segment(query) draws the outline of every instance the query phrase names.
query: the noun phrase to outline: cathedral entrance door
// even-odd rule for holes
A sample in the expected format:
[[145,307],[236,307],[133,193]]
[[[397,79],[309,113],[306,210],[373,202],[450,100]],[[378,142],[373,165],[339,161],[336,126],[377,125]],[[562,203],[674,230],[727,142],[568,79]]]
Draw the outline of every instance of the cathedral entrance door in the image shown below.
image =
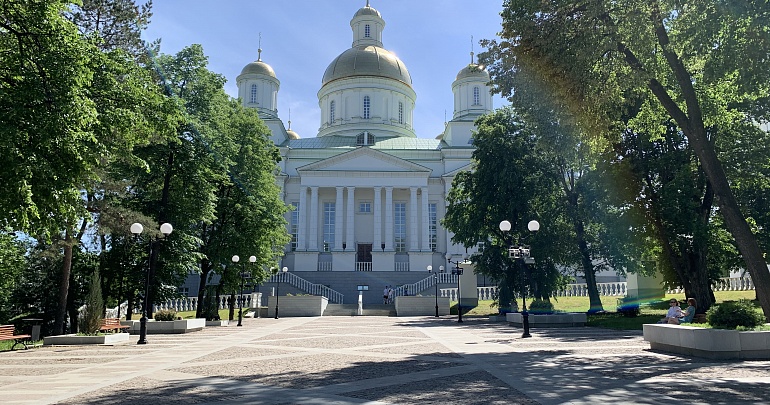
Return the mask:
[[357,244],[356,271],[372,271],[372,244]]

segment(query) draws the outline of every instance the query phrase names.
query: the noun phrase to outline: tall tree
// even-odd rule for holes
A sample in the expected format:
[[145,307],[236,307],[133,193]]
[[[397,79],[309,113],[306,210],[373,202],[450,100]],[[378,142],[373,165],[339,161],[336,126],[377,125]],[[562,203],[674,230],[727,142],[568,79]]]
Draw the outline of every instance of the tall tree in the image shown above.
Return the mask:
[[[502,108],[477,120],[478,131],[474,136],[473,166],[471,171],[461,172],[456,176],[449,194],[447,212],[442,224],[454,234],[453,241],[468,247],[481,244],[483,248],[471,258],[476,266],[476,271],[500,282],[501,291],[530,289],[530,296],[548,298],[561,280],[554,264],[562,262],[566,251],[562,248],[564,223],[554,195],[558,190],[556,174],[548,168],[553,168],[553,156],[537,146],[536,137],[511,108]],[[520,263],[511,263],[507,254],[509,245],[516,242],[528,243],[537,259],[532,272]],[[535,218],[543,225],[536,238],[527,233],[527,223]],[[499,224],[504,220],[511,222],[512,228],[509,235],[500,231]]]
[[634,104],[641,98],[646,100],[640,118],[631,124],[653,135],[665,135],[665,130],[656,124],[664,114],[676,123],[696,155],[712,188],[721,214],[757,287],[758,295],[766,318],[770,321],[770,273],[756,238],[741,211],[715,147],[715,139],[730,135],[731,122],[749,117],[760,122],[768,122],[770,89],[760,84],[770,82],[770,38],[765,30],[770,16],[770,4],[761,0],[746,1],[739,6],[723,2],[631,1],[620,4],[609,0],[586,2],[567,0],[544,2],[533,0],[509,0],[504,3],[502,42],[488,42],[488,51],[481,58],[489,65],[497,91],[509,96],[513,90],[505,79],[516,66],[527,66],[538,72],[556,93],[567,101],[588,134],[615,139],[622,128],[620,118],[630,102]]

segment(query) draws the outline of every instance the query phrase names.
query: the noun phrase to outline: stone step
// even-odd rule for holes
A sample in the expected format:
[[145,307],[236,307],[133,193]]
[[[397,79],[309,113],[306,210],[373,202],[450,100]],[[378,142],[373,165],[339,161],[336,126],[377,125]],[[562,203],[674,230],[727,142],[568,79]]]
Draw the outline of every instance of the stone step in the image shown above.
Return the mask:
[[[357,316],[358,304],[328,304],[324,312],[323,316]],[[396,316],[395,308],[393,305],[375,304],[367,304],[363,306],[363,316]]]

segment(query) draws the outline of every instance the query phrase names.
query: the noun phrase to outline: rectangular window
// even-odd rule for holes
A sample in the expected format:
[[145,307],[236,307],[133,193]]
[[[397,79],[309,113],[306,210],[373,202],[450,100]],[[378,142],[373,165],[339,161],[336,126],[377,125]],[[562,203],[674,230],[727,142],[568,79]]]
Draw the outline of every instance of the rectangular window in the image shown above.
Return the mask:
[[429,203],[428,206],[429,233],[429,246],[431,250],[435,252],[437,249],[437,203]]
[[296,208],[291,212],[290,224],[291,242],[290,251],[296,251],[298,246],[299,217],[300,205],[298,201],[290,203]]
[[394,205],[394,247],[397,252],[406,252],[406,234],[407,230],[406,217],[406,202],[396,202]]
[[323,227],[324,234],[324,245],[323,247],[324,251],[329,251],[330,247],[334,246],[335,236],[335,229],[336,207],[334,202],[324,202],[324,229]]
[[371,202],[365,201],[363,201],[359,203],[359,213],[371,213]]
[[369,96],[365,96],[363,100],[363,118],[365,119],[369,119],[370,117],[370,98]]

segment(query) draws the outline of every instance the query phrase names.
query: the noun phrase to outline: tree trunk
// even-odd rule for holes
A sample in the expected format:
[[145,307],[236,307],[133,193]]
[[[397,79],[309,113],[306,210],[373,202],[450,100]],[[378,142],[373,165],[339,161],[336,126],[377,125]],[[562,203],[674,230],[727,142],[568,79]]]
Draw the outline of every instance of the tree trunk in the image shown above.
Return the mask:
[[64,248],[64,257],[61,274],[60,275],[59,298],[59,304],[57,310],[53,328],[53,335],[60,335],[66,333],[64,329],[65,319],[67,316],[68,293],[72,262],[73,252],[73,245],[71,236],[69,230],[67,230],[65,235]]
[[756,239],[744,217],[733,194],[723,168],[717,156],[714,146],[707,136],[697,95],[694,89],[691,76],[678,56],[669,46],[669,39],[660,13],[656,10],[652,17],[658,41],[669,65],[677,80],[688,112],[682,111],[679,106],[669,95],[667,89],[655,79],[650,79],[648,86],[687,137],[690,145],[698,158],[712,187],[727,228],[732,235],[755,285],[758,297],[767,322],[770,322],[770,274],[762,252]]
[[603,311],[603,307],[597,286],[595,271],[585,237],[585,231],[583,222],[577,219],[574,224],[578,246],[581,258],[581,263],[586,281],[589,299],[589,313],[593,313]]
[[686,298],[694,298],[696,301],[696,313],[705,313],[715,301],[715,297],[711,288],[711,284],[706,271],[706,247],[695,247],[692,252],[687,252],[686,273],[689,278],[689,282],[685,286],[685,292]]
[[234,314],[235,306],[236,294],[232,293],[229,298],[228,302],[229,306],[229,320],[232,321],[234,320]]
[[207,279],[210,271],[210,265],[208,259],[203,258],[201,262],[201,270],[199,287],[197,295],[198,299],[198,305],[196,311],[196,318],[204,318],[204,305],[203,305],[205,296]]

